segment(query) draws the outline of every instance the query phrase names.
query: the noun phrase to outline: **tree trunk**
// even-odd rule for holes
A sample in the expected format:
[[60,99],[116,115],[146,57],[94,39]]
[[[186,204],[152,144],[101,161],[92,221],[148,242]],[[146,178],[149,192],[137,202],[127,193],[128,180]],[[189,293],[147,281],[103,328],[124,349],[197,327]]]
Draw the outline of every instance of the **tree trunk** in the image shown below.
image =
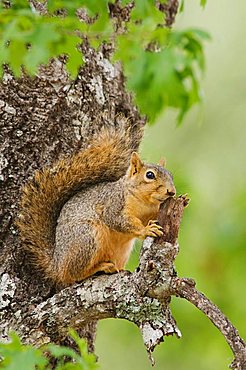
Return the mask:
[[[128,117],[132,117],[137,126],[144,123],[124,86],[124,78],[119,64],[112,65],[108,59],[109,51],[106,47],[97,53],[88,47],[83,47],[87,62],[74,82],[69,79],[62,60],[53,60],[48,67],[40,69],[39,76],[33,78],[26,76],[16,80],[7,69],[1,84],[0,97],[0,135],[1,139],[0,170],[0,220],[1,260],[2,290],[8,284],[9,293],[2,295],[2,306],[8,309],[8,314],[12,314],[9,305],[14,306],[14,311],[22,310],[26,302],[35,305],[54,294],[54,288],[43,281],[41,277],[31,266],[28,262],[28,257],[23,253],[18,236],[18,232],[15,226],[15,219],[18,212],[18,205],[22,186],[34,174],[35,170],[51,164],[57,159],[75,152],[87,145],[86,139],[91,137],[94,131],[98,131],[98,126],[103,125],[104,119],[115,121],[115,117],[120,113]],[[98,116],[108,117],[98,121]]]
[[[35,170],[51,164],[57,159],[75,152],[86,146],[97,126],[102,125],[105,119],[114,122],[119,113],[132,118],[137,130],[145,122],[132,102],[131,96],[125,89],[124,77],[119,62],[114,65],[109,60],[113,46],[103,46],[97,53],[84,42],[83,51],[86,62],[75,81],[71,81],[64,67],[64,60],[60,58],[50,62],[49,66],[40,68],[39,74],[34,78],[24,75],[17,81],[6,67],[0,90],[0,249],[0,335],[2,341],[8,340],[8,333],[10,329],[18,330],[24,342],[37,345],[53,341],[57,343],[68,343],[67,327],[73,326],[87,339],[90,350],[93,351],[97,320],[107,317],[120,317],[135,322],[141,330],[146,347],[150,355],[154,348],[162,339],[163,335],[180,334],[169,308],[171,295],[176,295],[186,298],[198,306],[199,297],[193,298],[196,293],[193,282],[177,278],[173,263],[178,251],[177,236],[183,210],[187,202],[186,198],[173,199],[165,203],[161,215],[160,221],[166,231],[163,238],[154,242],[150,237],[144,242],[139,267],[134,273],[124,272],[110,276],[93,277],[80,284],[59,291],[58,289],[43,280],[41,275],[29,264],[29,257],[22,250],[15,223],[22,186],[33,175]],[[228,327],[233,337],[229,342],[235,355],[234,368],[243,369],[245,362],[245,344],[227,320]],[[164,9],[167,13],[167,24],[171,25],[177,10],[177,1],[169,1]],[[117,5],[112,11],[117,18]]]

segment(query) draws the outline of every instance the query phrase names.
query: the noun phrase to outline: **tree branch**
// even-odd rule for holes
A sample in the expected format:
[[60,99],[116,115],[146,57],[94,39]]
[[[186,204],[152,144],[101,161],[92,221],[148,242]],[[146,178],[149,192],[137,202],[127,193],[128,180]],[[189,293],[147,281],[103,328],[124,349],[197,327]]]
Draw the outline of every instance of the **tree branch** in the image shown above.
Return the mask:
[[[139,267],[134,273],[122,272],[116,275],[93,277],[77,285],[65,289],[52,296],[52,287],[47,287],[38,274],[25,264],[26,257],[21,251],[13,221],[16,215],[20,189],[23,184],[35,169],[51,163],[61,155],[68,155],[86,145],[85,138],[90,138],[95,129],[93,122],[98,115],[105,111],[113,119],[119,112],[134,119],[136,131],[144,120],[132,104],[131,96],[124,88],[124,77],[118,64],[113,65],[108,61],[111,47],[102,47],[101,51],[96,52],[84,45],[87,62],[80,73],[76,81],[70,81],[64,67],[62,59],[53,60],[48,67],[40,68],[39,75],[35,78],[23,77],[15,81],[7,69],[1,84],[0,99],[0,122],[2,138],[0,176],[1,185],[0,210],[1,229],[0,234],[1,251],[0,260],[0,333],[1,341],[8,340],[8,332],[12,329],[20,333],[24,342],[39,345],[52,341],[60,343],[66,339],[68,326],[79,330],[85,328],[87,339],[95,334],[95,324],[97,320],[110,317],[124,318],[135,323],[141,330],[144,342],[152,360],[151,353],[165,335],[175,334],[180,337],[180,332],[171,313],[169,306],[172,295],[185,298],[203,312],[221,332],[233,351],[235,358],[231,366],[234,369],[246,370],[246,354],[245,343],[234,326],[230,322],[211,301],[195,289],[195,283],[190,279],[177,278],[173,263],[178,252],[177,238],[183,210],[187,203],[187,198],[170,199],[163,205],[159,221],[164,231],[163,237],[158,239],[146,238],[142,248]],[[159,7],[166,13],[166,23],[169,27],[174,20],[178,7],[178,0],[169,0],[164,4],[159,3]],[[131,5],[123,12],[118,0],[110,9],[112,16],[124,18],[130,17]],[[98,89],[103,95],[103,100],[97,93]],[[42,4],[33,0],[33,4]]]
[[183,211],[188,202],[185,195],[175,199],[171,198],[164,203],[160,212],[159,221],[163,228],[164,233],[162,237],[157,239],[148,238],[144,241],[141,253],[139,266],[135,272],[131,273],[127,271],[112,275],[94,276],[79,284],[64,289],[36,306],[31,305],[21,311],[14,312],[11,301],[15,288],[15,282],[5,275],[5,280],[1,282],[4,291],[0,297],[1,319],[10,308],[13,312],[7,326],[0,324],[0,332],[2,339],[7,337],[7,330],[12,329],[18,331],[24,342],[39,345],[51,342],[60,343],[66,339],[68,326],[79,330],[89,323],[105,318],[124,318],[134,323],[140,328],[146,348],[153,364],[152,351],[163,340],[163,336],[175,334],[179,338],[181,335],[169,308],[171,296],[175,295],[186,299],[200,309],[214,323],[224,336],[233,351],[235,359],[231,365],[232,369],[245,370],[246,350],[245,344],[232,324],[209,299],[195,289],[195,282],[191,279],[184,279],[178,278],[173,264],[178,252],[177,237]]
[[[124,318],[138,325],[143,335],[144,342],[149,353],[153,351],[155,347],[162,339],[164,335],[175,334],[181,336],[169,309],[170,295],[170,276],[173,276],[174,269],[172,264],[178,251],[178,246],[167,242],[161,244],[153,242],[153,238],[147,238],[143,244],[140,267],[133,273],[125,272],[116,275],[93,277],[77,285],[65,289],[43,302],[35,306],[30,305],[29,309],[25,308],[12,316],[7,326],[0,326],[2,339],[7,336],[7,329],[18,330],[24,342],[40,345],[51,341],[60,342],[67,336],[67,328],[72,325],[76,330],[88,322],[108,317],[115,317]],[[4,297],[9,297],[7,301],[3,302],[2,306],[8,312],[11,305],[11,299],[15,286],[10,277],[5,278],[6,293]],[[175,209],[183,210],[183,198],[168,200],[163,208],[163,213],[170,214]],[[167,217],[170,226],[173,230],[172,224],[179,224],[181,217]],[[4,311],[1,316],[4,318]],[[7,286],[9,290],[7,296]]]
[[172,279],[171,286],[173,290],[173,294],[179,297],[184,298],[190,302],[203,312],[220,331],[233,351],[235,358],[233,362],[230,367],[233,369],[238,369],[245,370],[246,366],[246,345],[243,339],[239,335],[237,330],[232,324],[229,320],[219,309],[216,305],[212,302],[202,293],[196,290],[195,283],[192,279],[188,279],[176,277]]
[[[125,271],[118,274],[109,276],[105,275],[91,278],[80,284],[66,288],[33,309],[33,311],[24,316],[20,315],[18,320],[14,322],[15,330],[18,326],[18,331],[26,343],[36,344],[40,345],[52,341],[61,341],[67,336],[67,327],[79,328],[87,322],[92,320],[96,320],[113,317],[120,318],[124,318],[135,323],[146,331],[146,323],[158,323],[159,329],[162,324],[162,336],[167,334],[176,333],[175,325],[168,312],[158,300],[143,295],[138,286],[140,275],[138,272],[132,273]],[[167,321],[169,325],[165,327]]]

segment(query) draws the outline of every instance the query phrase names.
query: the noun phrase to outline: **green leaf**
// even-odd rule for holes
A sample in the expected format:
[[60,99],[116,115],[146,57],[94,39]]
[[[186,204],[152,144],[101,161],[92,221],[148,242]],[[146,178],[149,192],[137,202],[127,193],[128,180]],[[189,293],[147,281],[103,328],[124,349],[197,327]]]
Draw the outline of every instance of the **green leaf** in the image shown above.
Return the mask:
[[202,7],[206,7],[205,6],[207,2],[207,0],[200,0],[200,4]]
[[[85,36],[92,47],[97,48],[115,37],[116,49],[113,59],[122,62],[127,81],[127,86],[133,93],[136,103],[143,114],[147,114],[152,123],[160,113],[168,107],[175,107],[179,112],[179,117],[183,117],[185,113],[192,105],[201,100],[201,95],[198,87],[200,78],[205,69],[205,61],[203,43],[209,39],[209,35],[205,31],[197,29],[190,29],[178,32],[164,27],[164,14],[158,10],[155,0],[135,0],[133,9],[130,14],[130,19],[125,23],[121,33],[117,37],[114,33],[114,22],[109,16],[108,0],[48,0],[48,7],[50,14],[42,16],[32,10],[27,0],[15,0],[13,8],[3,9],[0,13],[0,72],[2,76],[2,64],[7,63],[17,77],[21,75],[22,65],[28,73],[33,75],[37,72],[39,65],[48,63],[50,58],[65,54],[67,63],[66,67],[72,78],[75,78],[81,65],[83,65],[83,57],[79,49],[82,39],[81,34]],[[83,8],[92,20],[87,24],[76,17],[77,8]],[[66,10],[61,17],[56,14],[59,9]],[[129,0],[123,0],[123,5],[128,4]],[[205,1],[200,1],[203,6]]]
[[[99,367],[96,362],[96,358],[93,354],[89,354],[87,349],[87,345],[85,340],[80,338],[74,330],[70,329],[69,332],[70,335],[74,340],[78,347],[80,354],[73,350],[73,349],[62,346],[55,345],[53,344],[49,344],[43,347],[43,350],[49,352],[51,356],[52,356],[58,360],[56,370],[63,370],[67,369],[76,370],[95,370]],[[71,362],[67,360],[70,358]],[[64,362],[66,358],[66,363]]]
[[164,14],[160,11],[157,8],[154,0],[135,0],[135,5],[131,13],[131,19],[135,21],[137,20],[141,20],[143,21],[148,19],[149,18],[154,21],[156,25],[161,24],[163,24],[164,20]]
[[10,338],[12,339],[10,343],[5,344],[1,343],[0,346],[0,355],[3,359],[0,365],[1,368],[5,368],[9,370],[33,370],[36,366],[41,370],[45,367],[48,362],[48,360],[43,356],[42,351],[31,346],[27,345],[26,346],[22,345],[18,337],[15,333],[11,333]]
[[57,10],[66,9],[68,15],[74,15],[76,14],[76,10],[81,6],[80,2],[77,0],[72,0],[74,1],[68,0],[48,0],[47,4],[48,10],[50,14],[55,13]]
[[39,65],[42,64],[46,64],[49,60],[52,55],[51,51],[51,47],[52,43],[58,42],[61,38],[61,36],[56,28],[54,24],[45,24],[41,23],[36,25],[36,27],[32,35],[32,43],[30,48],[24,59],[26,69],[32,75],[36,73]]
[[5,42],[1,42],[0,45],[0,64],[4,64],[8,62],[9,60],[9,49]]
[[10,67],[15,75],[15,76],[20,77],[22,71],[21,68],[24,64],[24,58],[27,52],[26,44],[21,41],[17,40],[12,40],[8,48],[9,50],[9,63]]
[[49,352],[52,356],[58,359],[58,358],[66,356],[76,360],[78,361],[80,358],[78,354],[72,349],[64,346],[60,346],[50,343],[43,348],[44,350]]
[[89,39],[97,42],[98,40],[102,45],[102,42],[107,41],[108,41],[111,36],[113,32],[113,26],[108,14],[104,12],[100,15],[97,18],[93,24],[88,27],[88,33]]
[[[56,370],[94,370],[98,368],[94,354],[88,354],[87,345],[85,341],[79,337],[75,331],[70,330],[70,333],[78,346],[80,351],[80,356],[77,352],[70,348],[56,345],[51,343],[44,346],[40,349],[35,348],[29,345],[23,345],[16,333],[10,333],[11,342],[4,344],[0,342],[0,368],[8,370],[32,370],[34,369],[39,370],[50,369],[48,363],[47,352],[49,352],[50,356],[57,360]],[[71,361],[67,360],[71,359]]]
[[59,55],[63,54],[68,56],[68,61],[67,59],[66,66],[68,71],[71,75],[72,78],[75,78],[77,76],[79,68],[83,65],[83,58],[81,53],[78,49],[78,44],[81,43],[81,39],[77,36],[73,35],[68,35],[65,33],[62,38],[62,42],[57,44],[51,45],[52,54]]
[[184,6],[185,8],[184,0],[181,0],[180,7],[179,6],[179,11],[180,13],[184,12]]
[[164,32],[162,42],[158,43],[160,47],[163,46],[158,52],[144,51],[136,40],[122,36],[118,37],[118,50],[115,56],[123,61],[125,73],[127,77],[127,87],[134,93],[135,101],[142,113],[148,115],[149,121],[153,123],[161,112],[168,107],[172,107],[179,110],[178,117],[178,122],[180,122],[189,108],[194,104],[201,100],[201,95],[199,90],[198,77],[204,70],[205,66],[204,55],[202,45],[200,40],[207,37],[206,33],[189,30],[181,32]]
[[13,0],[12,2],[11,0],[11,5],[12,9],[16,10],[19,9],[24,9],[22,8],[30,9],[30,5],[28,1],[29,0]]
[[121,0],[122,6],[126,6],[128,4],[132,2],[132,0]]
[[85,340],[80,338],[77,333],[73,329],[69,329],[69,335],[73,338],[77,345],[79,349],[81,357],[81,365],[83,365],[85,370],[95,370],[98,368],[98,364],[97,364],[95,355],[90,353],[88,353],[87,344]]
[[211,36],[207,31],[200,29],[194,28],[190,28],[185,32],[191,35],[193,37],[197,37],[202,40],[207,41],[211,40]]

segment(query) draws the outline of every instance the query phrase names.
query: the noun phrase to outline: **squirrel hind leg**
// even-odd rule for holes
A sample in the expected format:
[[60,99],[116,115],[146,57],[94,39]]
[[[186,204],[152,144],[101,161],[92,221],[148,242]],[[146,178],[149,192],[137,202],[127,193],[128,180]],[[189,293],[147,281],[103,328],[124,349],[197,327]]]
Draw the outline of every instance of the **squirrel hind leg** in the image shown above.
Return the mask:
[[103,272],[107,274],[109,274],[118,273],[119,271],[114,262],[110,261],[102,261],[104,262],[100,262],[91,269],[90,274],[91,275],[93,275],[99,272]]
[[[66,227],[70,227],[69,233],[70,237],[69,240],[65,238],[64,234],[57,239],[58,244],[57,245],[59,252],[62,248],[63,253],[56,254],[56,264],[58,268],[58,280],[65,285],[69,285],[83,280],[90,276],[100,272],[110,274],[120,272],[112,260],[108,260],[105,254],[100,242],[96,236],[90,224],[85,222],[79,224],[79,227],[66,225]],[[61,239],[63,244],[63,248],[60,247]],[[70,238],[72,234],[74,238]]]
[[[90,225],[84,224],[80,224],[78,228],[76,225],[66,225],[67,228],[70,227],[70,230],[65,229],[56,241],[56,251],[55,249],[56,264],[58,272],[58,280],[62,283],[67,284],[71,284],[82,280],[91,275],[87,273],[95,263],[95,256],[97,249],[97,245],[94,237],[93,232],[90,228]],[[64,235],[64,231],[67,231],[68,238]]]

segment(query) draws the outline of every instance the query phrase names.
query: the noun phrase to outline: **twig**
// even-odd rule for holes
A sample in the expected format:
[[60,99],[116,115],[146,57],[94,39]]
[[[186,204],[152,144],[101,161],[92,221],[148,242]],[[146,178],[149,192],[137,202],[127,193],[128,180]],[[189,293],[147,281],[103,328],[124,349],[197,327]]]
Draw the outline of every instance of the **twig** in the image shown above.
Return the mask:
[[235,358],[230,366],[232,369],[245,370],[246,368],[246,345],[243,339],[239,335],[237,330],[232,324],[226,316],[221,312],[217,306],[208,299],[205,295],[198,291],[195,287],[195,282],[191,279],[189,279],[174,277],[171,282],[171,286],[173,290],[173,294],[179,297],[184,298],[193,304],[207,316],[211,321],[220,331],[233,351]]
[[[92,277],[76,285],[66,288],[40,304],[17,311],[6,325],[0,325],[0,337],[5,338],[9,329],[18,331],[24,342],[39,345],[52,341],[61,342],[66,338],[68,326],[79,329],[92,321],[110,317],[123,318],[133,322],[140,328],[146,348],[153,363],[152,353],[157,344],[163,340],[163,336],[175,334],[179,337],[180,333],[172,316],[169,306],[172,294],[184,298],[201,310],[222,333],[234,353],[235,359],[231,365],[231,369],[246,370],[246,348],[245,343],[231,323],[212,302],[201,293],[196,290],[194,281],[190,279],[184,279],[177,277],[173,264],[179,249],[177,241],[179,228],[183,212],[189,200],[184,196],[177,198],[170,198],[161,207],[159,221],[163,229],[163,237],[154,239],[147,237],[142,247],[139,266],[133,274],[125,271],[115,275]],[[7,315],[13,292],[17,288],[9,277],[2,285],[9,289],[9,296],[3,295],[5,299],[2,306]],[[2,311],[2,319],[6,315]]]

